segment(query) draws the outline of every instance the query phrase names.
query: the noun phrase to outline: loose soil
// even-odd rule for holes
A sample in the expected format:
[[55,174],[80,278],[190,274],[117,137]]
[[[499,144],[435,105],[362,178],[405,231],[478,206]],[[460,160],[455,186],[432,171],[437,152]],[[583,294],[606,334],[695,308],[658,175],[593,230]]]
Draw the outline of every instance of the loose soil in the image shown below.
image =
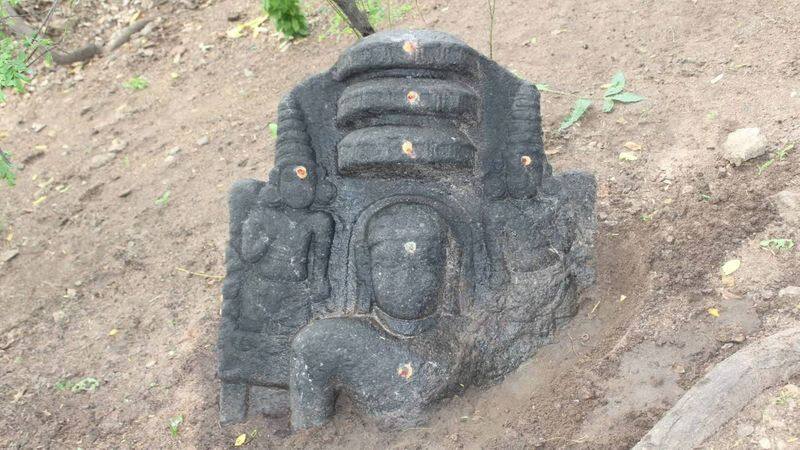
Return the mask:
[[[287,419],[252,418],[248,423],[222,428],[217,421],[216,339],[227,232],[226,190],[238,178],[265,178],[273,163],[274,140],[268,129],[281,96],[307,76],[327,69],[355,38],[346,34],[323,38],[330,16],[319,2],[308,1],[312,36],[286,46],[271,32],[231,39],[224,32],[259,15],[258,1],[239,0],[155,2],[79,1],[77,30],[66,38],[65,47],[109,34],[136,11],[161,20],[114,54],[82,66],[40,70],[28,95],[11,97],[0,109],[0,145],[21,162],[18,187],[0,189],[0,255],[16,255],[0,265],[0,446],[15,448],[226,448],[242,433],[256,433],[248,445],[259,448],[627,448],[634,444],[693,383],[717,362],[753,340],[799,322],[800,299],[778,298],[779,289],[800,283],[800,251],[770,252],[758,247],[763,238],[789,238],[800,242],[800,231],[781,220],[770,197],[783,189],[800,189],[800,151],[758,173],[769,154],[735,168],[721,158],[721,141],[734,129],[757,125],[768,138],[770,152],[800,141],[800,1],[713,0],[501,1],[497,6],[493,57],[522,77],[560,90],[598,97],[613,73],[624,70],[630,90],[648,98],[603,114],[596,105],[580,123],[561,135],[557,129],[576,97],[544,92],[542,104],[547,151],[556,171],[586,170],[598,178],[597,285],[582,296],[580,312],[532,359],[497,385],[442,402],[426,428],[401,431],[381,430],[343,403],[332,423],[319,429],[291,435]],[[765,393],[707,444],[714,448],[754,448],[768,440],[773,448],[798,446],[797,388],[790,384]],[[484,2],[422,0],[395,26],[434,28],[455,34],[486,54],[489,19]],[[92,392],[73,392],[65,383],[95,377],[101,384]],[[735,257],[743,263],[732,279],[721,280],[720,266]],[[642,145],[635,162],[618,160],[626,141]],[[151,82],[139,92],[121,86],[137,74]],[[175,438],[167,428],[171,417],[184,417]],[[114,149],[113,158],[101,166],[98,156]]]

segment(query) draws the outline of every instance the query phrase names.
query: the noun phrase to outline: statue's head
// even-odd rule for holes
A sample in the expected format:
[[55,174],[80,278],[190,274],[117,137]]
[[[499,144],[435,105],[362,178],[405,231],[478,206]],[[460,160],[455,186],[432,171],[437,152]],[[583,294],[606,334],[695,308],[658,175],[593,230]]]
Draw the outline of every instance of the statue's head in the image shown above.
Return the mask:
[[381,210],[371,218],[367,228],[366,238],[369,251],[369,261],[374,304],[383,312],[397,319],[418,319],[428,316],[436,311],[444,285],[447,242],[446,226],[438,213],[428,206],[417,204],[399,203]]
[[305,209],[310,207],[313,203],[326,204],[330,202],[335,194],[335,187],[330,183],[324,180],[325,172],[323,168],[317,166],[314,162],[298,160],[294,162],[283,161],[273,169],[270,175],[266,196],[267,203],[274,206],[284,205],[294,209]]

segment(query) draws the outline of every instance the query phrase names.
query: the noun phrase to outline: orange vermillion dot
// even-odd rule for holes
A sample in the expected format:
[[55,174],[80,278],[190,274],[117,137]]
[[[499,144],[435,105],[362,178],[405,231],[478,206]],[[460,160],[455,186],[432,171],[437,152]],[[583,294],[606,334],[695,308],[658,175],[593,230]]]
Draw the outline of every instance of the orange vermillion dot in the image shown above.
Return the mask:
[[416,103],[419,99],[419,94],[415,91],[409,91],[407,94],[407,101],[412,105]]
[[403,153],[412,158],[416,157],[415,156],[412,142],[405,140],[402,145],[402,149]]
[[532,159],[531,157],[527,155],[523,155],[521,158],[521,164],[526,167],[530,166],[532,163]]
[[308,173],[306,167],[302,166],[296,166],[294,170],[296,175],[300,180],[305,179],[308,175]]
[[413,376],[413,371],[414,373],[413,367],[410,363],[406,363],[399,366],[397,372],[399,376],[406,379],[406,380],[410,380]]
[[405,52],[410,54],[416,51],[417,47],[416,43],[412,41],[405,41],[403,45],[403,49]]

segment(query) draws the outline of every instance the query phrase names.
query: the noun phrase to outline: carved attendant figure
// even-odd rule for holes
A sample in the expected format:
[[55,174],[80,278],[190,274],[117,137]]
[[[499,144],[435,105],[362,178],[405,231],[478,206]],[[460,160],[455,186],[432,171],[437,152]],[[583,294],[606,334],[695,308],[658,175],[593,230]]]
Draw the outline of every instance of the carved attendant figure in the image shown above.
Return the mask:
[[236,184],[231,195],[231,239],[227,255],[228,273],[223,291],[224,302],[222,324],[220,332],[220,361],[219,374],[223,382],[221,401],[224,422],[240,421],[245,417],[248,405],[266,414],[285,413],[288,407],[287,394],[290,339],[311,319],[312,308],[328,298],[330,291],[327,270],[334,225],[329,213],[311,210],[313,204],[325,204],[332,198],[335,189],[324,180],[326,172],[310,158],[308,139],[300,113],[290,95],[281,105],[282,136],[279,140],[277,164],[267,183],[250,180]]

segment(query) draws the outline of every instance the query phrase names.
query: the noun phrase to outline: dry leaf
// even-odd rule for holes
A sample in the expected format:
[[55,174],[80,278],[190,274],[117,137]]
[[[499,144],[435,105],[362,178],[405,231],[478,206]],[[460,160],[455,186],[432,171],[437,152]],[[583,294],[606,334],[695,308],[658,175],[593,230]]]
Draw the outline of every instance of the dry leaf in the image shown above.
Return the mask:
[[621,152],[619,155],[619,160],[624,161],[635,161],[639,158],[637,154],[631,151],[624,151],[626,152]]
[[721,282],[724,286],[728,287],[732,287],[735,286],[735,278],[732,276],[724,276],[721,278]]
[[234,446],[238,447],[243,445],[246,443],[247,439],[247,434],[241,434],[235,439]]
[[642,145],[632,141],[627,141],[623,146],[628,149],[632,151],[641,151],[643,147],[642,146]]
[[710,308],[706,311],[712,316],[715,317],[719,317],[720,315],[720,313],[718,309],[716,308]]
[[727,276],[732,274],[739,269],[741,265],[741,261],[738,259],[733,259],[728,261],[722,266],[721,271],[723,276]]
[[110,330],[108,334],[108,336],[115,336],[118,332],[118,331],[115,327],[114,329]]

